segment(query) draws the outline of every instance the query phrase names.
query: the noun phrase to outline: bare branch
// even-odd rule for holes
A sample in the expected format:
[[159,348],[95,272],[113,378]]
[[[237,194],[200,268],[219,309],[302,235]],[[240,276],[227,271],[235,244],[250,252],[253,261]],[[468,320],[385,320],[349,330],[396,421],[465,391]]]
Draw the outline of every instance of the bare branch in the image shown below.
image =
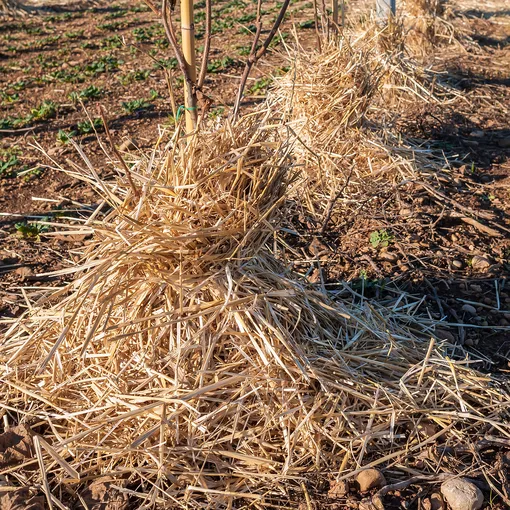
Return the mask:
[[212,0],[206,0],[206,4],[205,37],[204,48],[199,77],[197,83],[197,88],[201,89],[203,86],[207,72],[208,61],[210,50],[212,34]]
[[143,0],[146,5],[159,17],[161,16],[161,13],[157,7],[153,2],[152,0]]
[[261,1],[259,0],[257,18],[257,29],[251,51],[246,63],[240,83],[232,116],[234,123],[237,119],[239,110],[247,80],[252,68],[265,53],[277,32],[285,16],[290,0],[284,0],[283,4],[270,32],[261,46],[257,49],[258,42],[260,35],[262,25],[261,18]]

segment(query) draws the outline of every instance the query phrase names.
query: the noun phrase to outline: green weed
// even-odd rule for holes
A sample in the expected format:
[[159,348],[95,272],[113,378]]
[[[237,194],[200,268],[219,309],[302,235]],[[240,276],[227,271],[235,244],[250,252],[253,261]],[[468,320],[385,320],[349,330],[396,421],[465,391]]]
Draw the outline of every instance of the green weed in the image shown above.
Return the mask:
[[103,127],[103,123],[101,118],[94,118],[92,124],[89,120],[78,122],[77,125],[77,130],[79,134],[89,134],[102,129]]
[[11,86],[14,90],[19,91],[23,90],[29,83],[29,81],[27,80],[18,80],[18,81],[12,84]]
[[176,69],[178,65],[177,59],[173,57],[172,57],[165,59],[161,58],[156,61],[153,67],[155,69],[159,68],[162,69]]
[[25,222],[21,223],[16,223],[15,226],[18,236],[24,239],[32,239],[39,240],[41,234],[49,230],[49,227],[45,225],[41,225],[34,223],[28,223]]
[[4,91],[5,90],[0,90],[0,96],[1,104],[4,105],[11,104],[18,101],[19,99],[19,95],[18,93],[10,94]]
[[23,179],[23,181],[28,182],[38,178],[42,176],[44,172],[44,169],[40,167],[36,167],[31,169],[30,169],[19,172],[18,173],[17,175]]
[[63,130],[59,130],[57,134],[56,139],[59,144],[64,145],[68,143],[77,133],[75,130],[67,132]]
[[44,100],[38,107],[31,110],[30,117],[31,120],[46,120],[55,117],[57,112],[57,104],[50,100]]
[[250,54],[251,50],[251,45],[248,45],[244,46],[239,46],[235,48],[238,50],[238,54],[242,56],[247,56]]
[[10,156],[6,161],[0,161],[0,177],[7,178],[13,177],[17,174],[14,170],[16,166],[20,163],[18,158],[16,154]]
[[264,94],[268,87],[271,83],[273,78],[269,77],[263,77],[259,79],[248,89],[248,93],[255,95],[260,95]]
[[106,55],[97,60],[90,63],[85,67],[85,73],[94,75],[102,73],[112,72],[118,69],[120,65],[124,63],[124,62],[111,55]]
[[100,97],[103,93],[103,89],[99,88],[94,85],[90,85],[84,89],[79,92],[71,92],[69,97],[73,103],[77,103],[81,101],[85,102],[92,99],[96,99]]
[[135,28],[132,32],[134,36],[136,41],[142,43],[150,42],[152,39],[154,35],[154,31],[152,28],[148,27],[137,27],[139,28]]
[[72,31],[64,33],[64,36],[69,39],[77,39],[83,37],[84,33],[84,32],[83,28],[82,30]]
[[394,236],[385,230],[381,230],[377,231],[371,232],[369,240],[373,248],[383,247],[387,247],[394,238]]
[[134,100],[121,103],[122,109],[126,112],[130,114],[146,109],[154,107],[151,103],[145,99],[136,99]]
[[114,35],[105,38],[101,40],[99,44],[100,48],[105,49],[113,49],[122,47],[123,43],[122,38],[118,35]]
[[148,6],[144,4],[139,4],[139,5],[131,7],[130,10],[132,12],[136,13],[147,12],[150,10]]
[[119,9],[105,15],[104,19],[114,19],[118,18],[123,17],[127,14],[128,11],[125,9],[119,8]]
[[117,31],[128,27],[128,22],[124,21],[116,21],[114,22],[101,23],[95,26],[100,30],[109,31]]
[[237,62],[230,57],[226,56],[221,59],[213,60],[207,65],[208,72],[213,73],[217,73],[228,69],[234,66]]

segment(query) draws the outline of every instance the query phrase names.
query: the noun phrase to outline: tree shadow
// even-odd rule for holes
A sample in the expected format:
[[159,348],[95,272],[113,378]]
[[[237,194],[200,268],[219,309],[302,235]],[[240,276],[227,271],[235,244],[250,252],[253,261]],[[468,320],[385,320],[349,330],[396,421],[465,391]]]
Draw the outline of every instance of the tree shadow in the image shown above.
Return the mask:
[[460,11],[459,14],[471,18],[490,19],[494,17],[510,16],[510,9],[505,10],[493,11],[485,11],[477,9],[472,9],[465,11]]

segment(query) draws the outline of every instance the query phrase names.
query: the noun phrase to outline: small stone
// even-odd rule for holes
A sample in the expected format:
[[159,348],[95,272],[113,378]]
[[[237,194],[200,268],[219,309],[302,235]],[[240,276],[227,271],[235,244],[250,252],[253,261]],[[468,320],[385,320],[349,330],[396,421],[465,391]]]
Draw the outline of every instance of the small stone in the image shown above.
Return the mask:
[[479,510],[483,504],[483,494],[477,486],[465,479],[461,478],[447,480],[441,486],[441,492],[447,502],[450,506],[452,510]]
[[349,485],[348,481],[344,480],[336,481],[330,483],[330,488],[328,492],[328,497],[332,499],[336,499],[344,497],[349,491]]
[[15,270],[15,274],[19,275],[22,279],[22,280],[26,280],[25,279],[33,274],[33,272],[31,268],[26,266],[21,266],[23,267],[20,267]]
[[442,496],[438,493],[433,493],[430,497],[429,499],[431,504],[431,510],[442,510],[445,508],[445,504]]
[[462,269],[464,266],[463,262],[459,260],[456,259],[452,261],[452,266],[457,269]]
[[51,157],[56,155],[60,152],[60,148],[58,147],[51,147],[51,148],[47,150],[47,155]]
[[137,148],[136,142],[133,139],[129,138],[125,140],[124,140],[120,146],[119,147],[119,151],[126,151],[133,150]]
[[471,262],[473,268],[476,269],[484,269],[488,268],[491,264],[488,258],[483,256],[478,255],[474,255]]
[[478,138],[483,138],[485,134],[484,131],[480,130],[473,130],[470,134],[471,137]]
[[435,332],[436,337],[440,340],[446,340],[451,343],[455,343],[456,342],[456,338],[454,334],[449,331],[445,330],[437,329]]
[[386,480],[382,472],[376,469],[367,469],[362,471],[357,475],[356,480],[360,487],[360,492],[365,492],[371,489],[375,488],[379,488],[386,485]]
[[477,311],[475,307],[471,305],[467,304],[464,304],[462,307],[462,311],[463,311],[471,315],[476,315]]
[[370,498],[363,498],[359,503],[358,510],[384,510],[385,508],[381,498],[376,495]]
[[466,338],[464,344],[465,346],[472,347],[474,344],[474,340],[471,338]]
[[510,148],[510,137],[506,137],[501,139],[498,141],[498,146],[502,148]]
[[455,234],[452,234],[451,237],[451,241],[456,243],[457,242],[459,241],[459,237]]
[[426,437],[430,437],[436,434],[437,430],[436,426],[434,424],[425,422],[418,425],[418,430],[423,433]]
[[399,257],[398,256],[396,253],[392,252],[387,252],[385,251],[380,253],[380,258],[383,260],[393,263],[397,262]]

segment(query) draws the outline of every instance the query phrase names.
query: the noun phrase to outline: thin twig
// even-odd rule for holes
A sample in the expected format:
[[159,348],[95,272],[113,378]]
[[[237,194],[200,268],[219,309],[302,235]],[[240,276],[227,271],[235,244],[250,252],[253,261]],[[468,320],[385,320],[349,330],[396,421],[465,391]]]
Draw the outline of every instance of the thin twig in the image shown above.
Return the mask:
[[103,106],[100,104],[99,111],[103,124],[104,128],[112,150],[120,162],[124,170],[129,184],[131,189],[136,197],[138,197],[139,193],[137,188],[132,179],[131,172],[118,150],[115,145],[110,131],[108,126],[108,122],[106,116],[106,112]]
[[212,34],[212,0],[206,0],[205,13],[206,13],[205,28],[205,35],[204,48],[199,76],[197,83],[197,88],[201,89],[203,86],[207,72],[210,49]]
[[339,198],[341,197],[348,186],[353,172],[352,168],[343,186],[342,187],[328,205],[328,206],[322,228],[321,229],[321,235],[325,232],[331,219],[332,213],[335,205]]
[[[252,49],[246,63],[241,80],[238,91],[232,116],[234,123],[237,119],[239,110],[247,80],[252,68],[265,53],[277,32],[285,16],[290,0],[285,0],[276,19],[270,32],[260,47],[256,49],[260,33],[260,29],[257,25],[257,31]],[[261,26],[260,14],[258,14],[257,20]],[[258,12],[260,12],[260,7],[258,7]]]

